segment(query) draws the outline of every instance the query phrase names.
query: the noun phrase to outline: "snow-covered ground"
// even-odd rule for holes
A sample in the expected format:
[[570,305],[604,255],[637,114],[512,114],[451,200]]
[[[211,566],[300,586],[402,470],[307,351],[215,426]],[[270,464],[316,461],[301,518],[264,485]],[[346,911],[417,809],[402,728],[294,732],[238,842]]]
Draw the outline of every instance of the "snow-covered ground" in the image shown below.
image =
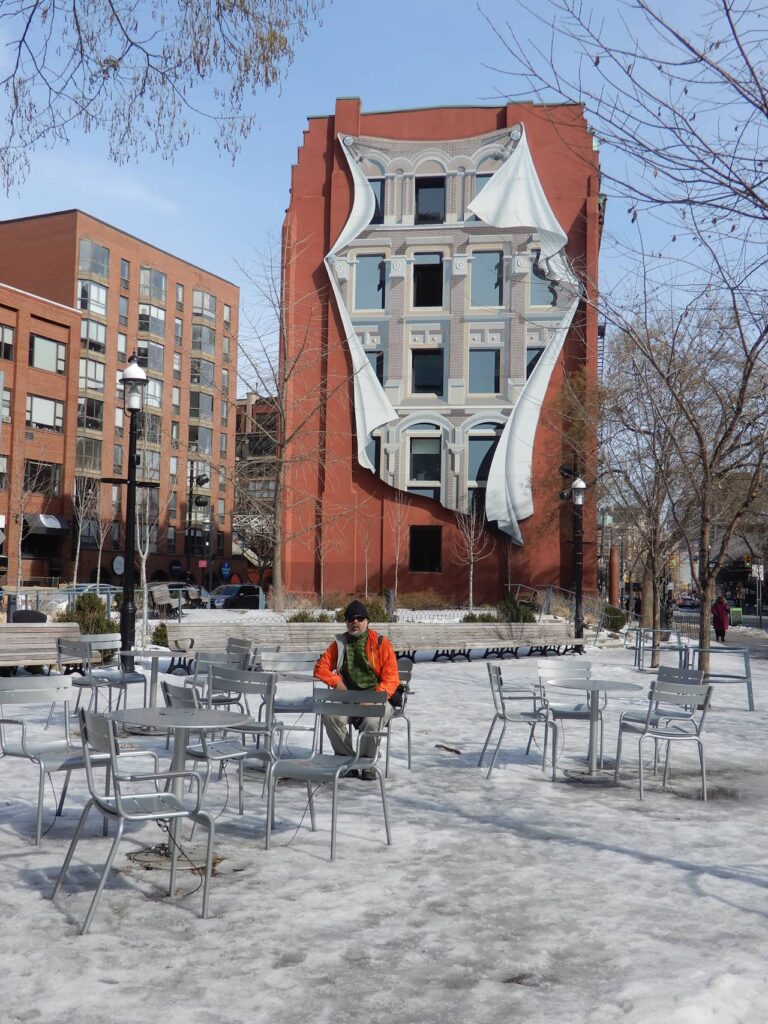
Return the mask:
[[[697,800],[699,779],[695,749],[675,749],[672,790],[650,776],[645,802],[638,801],[635,745],[627,743],[620,787],[549,781],[536,752],[525,758],[526,729],[511,727],[492,780],[475,766],[493,712],[484,662],[416,665],[410,705],[415,765],[407,771],[404,732],[396,733],[389,787],[394,844],[387,848],[376,785],[350,779],[342,785],[337,861],[329,863],[329,798],[317,796],[319,832],[308,829],[305,790],[281,784],[277,801],[278,829],[273,849],[265,853],[261,777],[248,772],[245,816],[237,818],[234,780],[211,783],[209,804],[217,820],[218,870],[212,884],[210,919],[201,921],[198,877],[183,872],[175,899],[165,898],[166,874],[137,867],[127,855],[163,839],[155,825],[129,832],[88,937],[76,934],[109,844],[93,816],[65,890],[54,905],[47,898],[84,801],[85,779],[73,780],[63,817],[52,822],[53,793],[47,789],[46,836],[40,849],[33,846],[36,770],[14,759],[0,761],[0,869],[2,1013],[3,1022],[164,1024],[379,1024],[550,1024],[758,1024],[768,1018],[764,957],[768,948],[768,771],[765,754],[768,713],[768,662],[754,664],[757,712],[747,713],[744,687],[717,688],[706,734],[710,801]],[[598,674],[645,681],[631,666],[631,653],[620,649],[588,652]],[[561,765],[570,770],[583,765],[587,728],[573,722],[567,726]],[[613,759],[618,714],[628,703],[616,696],[606,708],[606,753]],[[503,662],[505,679],[532,679],[534,658]]]

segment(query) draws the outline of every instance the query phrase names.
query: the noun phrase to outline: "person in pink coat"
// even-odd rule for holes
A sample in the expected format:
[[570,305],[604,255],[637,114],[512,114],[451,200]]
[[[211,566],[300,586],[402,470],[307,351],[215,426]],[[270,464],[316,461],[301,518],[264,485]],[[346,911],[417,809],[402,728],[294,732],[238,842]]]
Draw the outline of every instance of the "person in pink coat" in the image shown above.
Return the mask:
[[712,619],[716,637],[717,640],[724,643],[726,633],[729,623],[729,609],[724,596],[720,594],[712,606]]

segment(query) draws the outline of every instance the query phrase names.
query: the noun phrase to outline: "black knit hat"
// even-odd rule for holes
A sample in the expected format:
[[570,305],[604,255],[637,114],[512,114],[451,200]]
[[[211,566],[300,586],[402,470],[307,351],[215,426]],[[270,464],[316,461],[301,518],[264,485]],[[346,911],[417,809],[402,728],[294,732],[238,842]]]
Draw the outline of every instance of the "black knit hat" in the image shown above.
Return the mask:
[[344,614],[345,620],[349,622],[352,617],[361,616],[368,620],[369,614],[365,605],[360,600],[353,600],[346,608]]

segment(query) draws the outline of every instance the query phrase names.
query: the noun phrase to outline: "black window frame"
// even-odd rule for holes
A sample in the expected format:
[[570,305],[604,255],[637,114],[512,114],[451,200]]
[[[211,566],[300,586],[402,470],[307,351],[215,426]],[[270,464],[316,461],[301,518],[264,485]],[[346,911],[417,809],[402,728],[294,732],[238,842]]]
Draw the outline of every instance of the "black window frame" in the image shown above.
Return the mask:
[[[409,526],[409,571],[415,573],[442,573],[442,562],[443,558],[442,545],[442,526]],[[437,558],[433,558],[436,550]]]
[[[446,215],[446,175],[431,175],[415,177],[414,193],[414,224],[444,224]],[[426,202],[428,194],[436,193],[442,191],[442,204],[430,204]],[[424,209],[420,207],[434,205],[436,210]]]

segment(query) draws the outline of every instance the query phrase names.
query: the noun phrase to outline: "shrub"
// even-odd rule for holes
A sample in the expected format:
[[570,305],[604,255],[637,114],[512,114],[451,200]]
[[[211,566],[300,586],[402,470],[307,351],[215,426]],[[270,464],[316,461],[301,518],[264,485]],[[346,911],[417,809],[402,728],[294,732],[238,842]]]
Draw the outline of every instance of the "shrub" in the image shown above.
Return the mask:
[[77,622],[80,626],[81,633],[85,635],[115,632],[115,626],[100,597],[94,593],[87,593],[78,596],[73,610],[71,606],[58,613],[55,621],[62,622]]
[[320,607],[327,610],[336,610],[340,607],[345,608],[353,598],[347,594],[339,592],[329,592],[324,594],[320,602]]
[[610,605],[606,605],[603,612],[603,621],[604,627],[608,630],[618,632],[626,623],[626,616],[625,612],[618,608]]
[[532,623],[536,621],[536,617],[533,611],[529,606],[520,604],[510,595],[505,595],[498,604],[497,612],[499,621],[510,622],[515,622]]
[[332,614],[325,612],[318,613],[311,609],[299,609],[286,618],[286,622],[295,622],[299,623],[306,622],[333,622],[334,618]]
[[[360,598],[368,609],[370,622],[386,622],[388,619],[385,602],[382,596],[371,596],[367,598]],[[344,605],[338,608],[335,613],[335,621],[340,622],[344,622],[344,611],[349,601],[347,600]]]
[[497,622],[498,618],[496,614],[492,612],[469,612],[464,615],[462,621],[466,623],[493,622]]
[[158,646],[168,647],[168,641],[167,628],[165,623],[161,623],[156,626],[151,635],[151,643]]

